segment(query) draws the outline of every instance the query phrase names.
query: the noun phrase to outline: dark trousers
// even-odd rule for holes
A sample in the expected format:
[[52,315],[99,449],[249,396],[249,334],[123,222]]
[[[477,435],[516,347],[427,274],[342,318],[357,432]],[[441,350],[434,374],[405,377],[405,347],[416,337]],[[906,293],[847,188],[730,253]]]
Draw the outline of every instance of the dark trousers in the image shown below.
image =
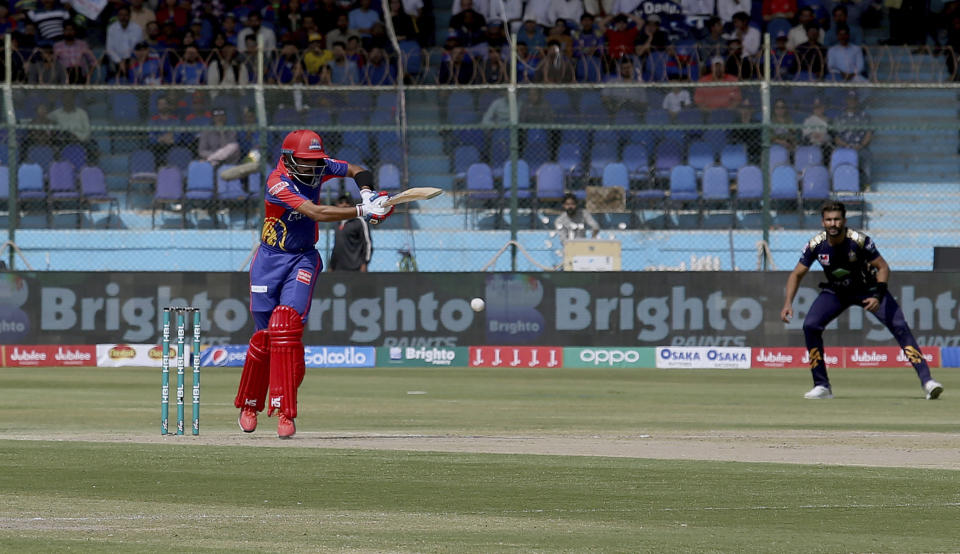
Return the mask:
[[[848,308],[855,305],[860,306],[869,295],[840,295],[824,289],[814,301],[804,320],[803,327],[814,385],[830,386],[823,355],[823,332],[826,326]],[[920,352],[919,347],[904,317],[902,310],[889,291],[881,301],[877,313],[872,313],[894,336],[913,366],[922,384],[931,379],[929,367]]]

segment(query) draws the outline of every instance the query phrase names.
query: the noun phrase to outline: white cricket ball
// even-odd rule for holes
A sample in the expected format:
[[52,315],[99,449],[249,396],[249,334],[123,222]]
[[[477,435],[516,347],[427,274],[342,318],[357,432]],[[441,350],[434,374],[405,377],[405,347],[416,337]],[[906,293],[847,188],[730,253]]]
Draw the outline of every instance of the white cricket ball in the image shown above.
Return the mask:
[[485,303],[483,299],[479,298],[473,298],[470,302],[470,306],[475,312],[479,312],[483,311],[485,307]]

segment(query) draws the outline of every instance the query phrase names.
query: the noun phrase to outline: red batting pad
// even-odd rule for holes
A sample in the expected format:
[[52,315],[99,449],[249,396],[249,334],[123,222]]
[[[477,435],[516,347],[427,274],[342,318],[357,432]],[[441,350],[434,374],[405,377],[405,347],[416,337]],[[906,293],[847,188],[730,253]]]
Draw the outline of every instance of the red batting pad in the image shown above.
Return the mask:
[[267,415],[271,415],[278,407],[290,420],[297,417],[297,389],[305,374],[304,347],[302,341],[303,326],[300,314],[291,307],[282,305],[275,308],[269,322],[270,344],[270,404]]
[[249,407],[259,412],[265,408],[265,400],[269,382],[269,335],[267,330],[261,330],[254,333],[250,340],[235,401],[235,408]]

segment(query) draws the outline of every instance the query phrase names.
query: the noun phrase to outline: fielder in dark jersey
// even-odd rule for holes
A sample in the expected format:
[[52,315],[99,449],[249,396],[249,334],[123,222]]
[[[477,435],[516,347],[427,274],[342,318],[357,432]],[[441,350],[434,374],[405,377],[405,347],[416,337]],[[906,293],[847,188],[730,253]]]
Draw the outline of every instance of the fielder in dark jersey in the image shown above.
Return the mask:
[[823,357],[823,331],[827,325],[849,307],[859,305],[871,313],[887,327],[897,340],[905,355],[915,369],[928,399],[936,399],[943,391],[943,386],[932,378],[927,364],[897,302],[887,290],[890,268],[868,235],[846,228],[845,207],[841,202],[828,202],[821,209],[824,231],[815,236],[805,247],[798,263],[787,279],[785,302],[781,312],[782,321],[789,322],[793,315],[792,304],[801,280],[815,261],[819,262],[827,279],[804,320],[803,329],[809,356],[814,386],[804,397],[812,399],[832,398],[832,391]]
[[[251,338],[234,406],[241,410],[238,422],[243,432],[253,432],[257,425],[257,414],[264,409],[269,387],[269,416],[278,411],[278,438],[291,438],[295,432],[294,420],[297,414],[297,390],[305,374],[304,351],[302,335],[309,311],[317,275],[322,269],[322,262],[315,246],[318,236],[317,222],[341,221],[361,217],[375,223],[389,216],[394,208],[385,206],[387,194],[373,192],[373,173],[361,167],[331,158],[324,152],[322,139],[311,130],[300,130],[289,133],[281,145],[281,159],[266,181],[265,216],[261,233],[261,242],[250,268],[250,308],[254,319],[256,331]],[[361,189],[363,203],[355,206],[328,206],[319,204],[320,184],[335,177],[352,177]]]

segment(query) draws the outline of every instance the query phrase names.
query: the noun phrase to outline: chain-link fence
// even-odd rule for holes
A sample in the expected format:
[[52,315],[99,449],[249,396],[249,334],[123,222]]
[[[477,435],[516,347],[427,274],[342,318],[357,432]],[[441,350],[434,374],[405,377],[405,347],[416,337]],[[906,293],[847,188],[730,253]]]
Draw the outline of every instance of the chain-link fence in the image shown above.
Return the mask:
[[[950,84],[927,85],[740,80],[705,83],[678,78],[663,82],[636,82],[634,71],[621,63],[604,83],[560,85],[385,86],[273,85],[226,87],[8,84],[4,102],[7,119],[3,165],[7,166],[6,225],[9,231],[64,228],[117,230],[99,239],[119,243],[154,230],[211,229],[257,232],[266,175],[278,159],[280,140],[293,128],[317,129],[330,155],[371,168],[380,187],[393,192],[408,186],[439,186],[449,193],[437,199],[406,206],[381,229],[405,234],[386,243],[411,244],[441,260],[420,269],[458,270],[470,251],[478,267],[511,239],[519,241],[542,266],[559,266],[555,243],[569,236],[592,235],[591,222],[564,215],[563,198],[568,194],[596,220],[600,236],[638,244],[641,233],[664,232],[683,260],[698,255],[710,232],[749,232],[748,258],[755,250],[753,236],[769,241],[769,232],[819,229],[819,205],[828,198],[848,201],[852,225],[883,233],[913,233],[912,247],[930,248],[957,230],[953,214],[959,199],[957,88]],[[219,179],[220,172],[245,160],[251,150],[262,154],[262,170],[242,180]],[[651,252],[624,249],[624,268],[640,269],[672,264],[650,259]],[[351,179],[327,182],[322,201],[331,202],[342,192],[357,193]],[[750,267],[729,257],[724,267]]]

